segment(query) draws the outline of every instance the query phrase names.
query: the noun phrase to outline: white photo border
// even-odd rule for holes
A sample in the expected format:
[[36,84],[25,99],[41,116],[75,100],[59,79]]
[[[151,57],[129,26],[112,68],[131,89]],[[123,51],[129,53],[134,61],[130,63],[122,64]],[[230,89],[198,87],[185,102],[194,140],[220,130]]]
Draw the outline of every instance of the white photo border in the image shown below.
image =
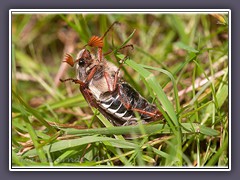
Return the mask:
[[[12,171],[231,171],[231,10],[229,9],[10,9],[9,12],[9,80],[10,78],[9,87],[9,170]],[[228,89],[229,95],[229,138],[229,144],[228,148],[229,156],[229,163],[228,167],[143,167],[139,166],[135,167],[126,167],[128,166],[120,167],[67,167],[59,167],[55,166],[51,167],[35,167],[12,167],[12,133],[11,135],[12,127],[12,95],[11,91],[12,77],[12,24],[12,15],[15,14],[64,14],[110,14],[120,14],[118,13],[127,14],[146,14],[144,13],[153,14],[206,14],[215,13],[228,14],[229,38],[228,50],[229,54],[228,63],[228,71],[229,85]]]

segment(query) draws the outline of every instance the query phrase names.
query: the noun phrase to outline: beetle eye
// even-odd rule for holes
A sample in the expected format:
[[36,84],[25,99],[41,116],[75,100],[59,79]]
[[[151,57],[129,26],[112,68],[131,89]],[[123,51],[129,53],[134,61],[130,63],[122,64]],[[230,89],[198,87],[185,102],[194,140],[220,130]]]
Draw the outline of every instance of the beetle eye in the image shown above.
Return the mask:
[[79,67],[80,66],[84,65],[85,61],[84,63],[84,58],[80,58],[78,62]]

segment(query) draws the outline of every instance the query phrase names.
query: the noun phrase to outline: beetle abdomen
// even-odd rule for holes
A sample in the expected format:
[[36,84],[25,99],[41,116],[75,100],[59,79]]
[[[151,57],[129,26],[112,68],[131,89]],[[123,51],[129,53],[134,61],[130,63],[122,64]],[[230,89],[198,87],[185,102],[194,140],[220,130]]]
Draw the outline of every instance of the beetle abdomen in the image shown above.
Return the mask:
[[160,113],[159,112],[155,105],[151,104],[145,99],[134,89],[128,84],[124,82],[120,82],[122,83],[119,83],[117,88],[115,92],[110,93],[103,98],[105,100],[101,100],[99,106],[104,110],[111,116],[115,117],[114,119],[112,118],[113,119],[107,118],[110,120],[115,124],[118,125],[127,125],[137,123],[137,119],[135,113],[138,113],[141,120],[143,120],[143,123],[155,120],[155,119],[154,115],[158,113]]
[[121,101],[120,98],[120,94],[119,96],[118,91],[115,91],[114,93],[109,96],[109,98],[104,101],[101,101],[100,105],[104,110],[105,108],[106,112],[110,114],[119,119],[119,122],[115,122],[118,124],[123,124],[128,121],[130,120],[134,120],[132,119],[135,118],[133,111],[128,110]]

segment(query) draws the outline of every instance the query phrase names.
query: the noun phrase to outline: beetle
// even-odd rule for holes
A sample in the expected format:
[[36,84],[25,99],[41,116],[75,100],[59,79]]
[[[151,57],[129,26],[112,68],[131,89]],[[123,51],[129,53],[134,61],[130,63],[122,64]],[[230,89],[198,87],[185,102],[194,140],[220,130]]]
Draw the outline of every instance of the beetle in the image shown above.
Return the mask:
[[[102,37],[96,36],[92,36],[89,41],[84,47],[77,55],[75,61],[70,54],[66,54],[64,62],[68,63],[72,67],[76,64],[77,79],[69,78],[64,80],[60,79],[61,82],[71,81],[75,83],[80,85],[80,90],[89,105],[99,110],[110,122],[116,126],[134,125],[138,124],[138,116],[143,123],[147,123],[159,119],[163,116],[154,104],[150,103],[137,92],[131,85],[124,81],[122,73],[120,70],[120,68],[127,56],[122,60],[122,63],[119,68],[112,63],[107,61],[104,57],[107,54],[103,54],[102,49],[104,45],[103,40],[106,35],[113,26],[119,22],[114,22],[108,29]],[[97,53],[95,54],[91,53],[86,47],[88,46],[97,48]],[[133,45],[127,45],[121,48],[122,49],[128,47],[133,47]]]

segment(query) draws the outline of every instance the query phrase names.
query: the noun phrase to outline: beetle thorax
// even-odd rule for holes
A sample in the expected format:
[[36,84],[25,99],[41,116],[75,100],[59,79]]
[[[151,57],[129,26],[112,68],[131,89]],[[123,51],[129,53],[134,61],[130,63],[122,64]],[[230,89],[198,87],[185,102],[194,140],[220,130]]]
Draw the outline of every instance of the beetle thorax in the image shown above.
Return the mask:
[[[88,84],[89,89],[93,95],[98,100],[100,100],[101,95],[107,92],[115,90],[114,89],[114,83],[115,76],[118,70],[118,67],[113,64],[114,63],[109,62],[104,58],[100,61],[86,49],[82,49],[78,54],[76,59],[78,62],[76,67],[77,73],[77,77],[80,81],[85,82],[87,77],[91,72],[94,68],[96,72],[94,74],[92,78]],[[123,78],[121,73],[122,72],[118,73],[118,79],[119,79]]]

